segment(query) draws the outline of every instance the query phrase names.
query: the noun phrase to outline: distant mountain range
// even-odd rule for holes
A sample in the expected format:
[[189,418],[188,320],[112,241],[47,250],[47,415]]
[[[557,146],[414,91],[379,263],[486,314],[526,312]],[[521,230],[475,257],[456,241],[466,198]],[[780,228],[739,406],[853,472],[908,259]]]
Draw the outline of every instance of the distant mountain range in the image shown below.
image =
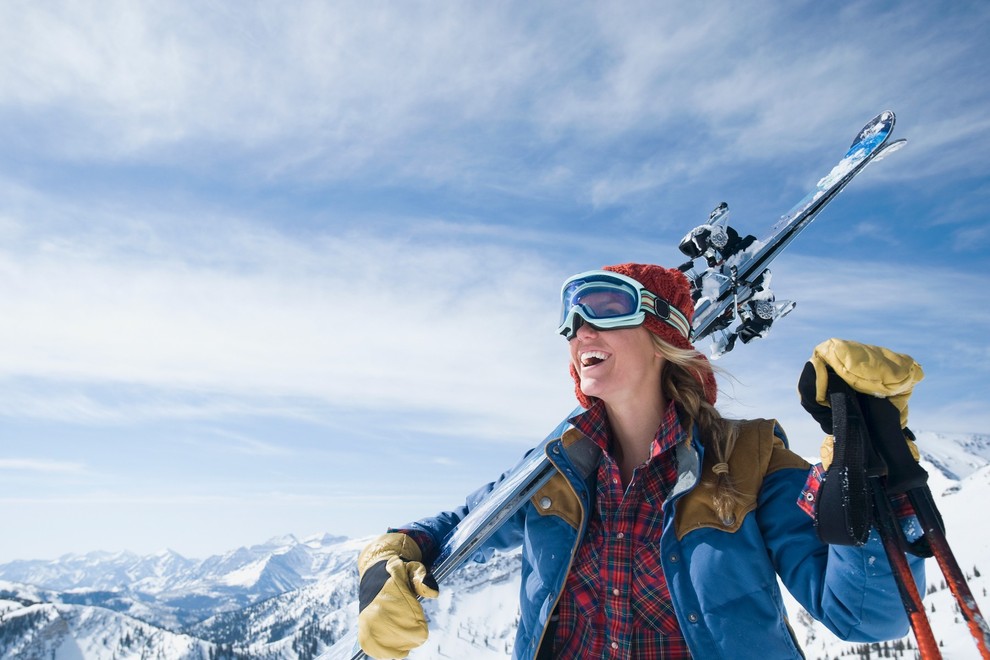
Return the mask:
[[[184,659],[245,658],[300,660],[314,658],[355,625],[357,592],[356,555],[367,540],[327,535],[300,539],[290,535],[202,560],[191,560],[169,550],[142,557],[131,553],[67,555],[53,561],[28,560],[0,564],[0,659],[56,658],[60,660],[146,658]],[[468,565],[446,583],[438,600],[427,603],[432,637],[412,658],[503,658],[510,655],[518,614],[519,555],[498,553],[489,563]],[[990,610],[987,593],[990,564],[990,536],[981,528],[990,494],[990,435],[919,433],[932,490],[946,521],[949,539],[985,614]],[[979,657],[934,563],[930,563],[927,605],[946,660]],[[841,643],[791,601],[792,623],[810,659],[865,654],[862,645]],[[914,657],[913,640],[887,644],[888,657]]]

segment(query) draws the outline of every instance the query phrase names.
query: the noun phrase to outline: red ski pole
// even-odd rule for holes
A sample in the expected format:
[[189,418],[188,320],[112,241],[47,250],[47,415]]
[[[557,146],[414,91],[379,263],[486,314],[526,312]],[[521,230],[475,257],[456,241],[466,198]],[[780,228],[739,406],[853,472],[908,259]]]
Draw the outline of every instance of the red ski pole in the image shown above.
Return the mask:
[[984,660],[990,660],[990,628],[980,611],[963,573],[946,539],[944,528],[938,515],[930,490],[926,487],[909,490],[908,495],[919,521],[922,525],[932,551],[974,639]]
[[905,554],[904,541],[898,521],[890,503],[889,497],[879,477],[870,477],[870,485],[874,501],[875,521],[899,592],[913,632],[917,641],[922,660],[940,660],[942,656],[922,602],[922,597],[916,584]]

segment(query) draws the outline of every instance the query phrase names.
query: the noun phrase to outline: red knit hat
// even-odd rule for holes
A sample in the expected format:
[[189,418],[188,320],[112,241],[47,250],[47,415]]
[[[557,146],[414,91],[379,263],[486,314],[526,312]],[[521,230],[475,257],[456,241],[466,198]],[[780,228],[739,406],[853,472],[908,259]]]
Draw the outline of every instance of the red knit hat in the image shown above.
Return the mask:
[[[681,312],[690,324],[694,313],[694,302],[691,295],[690,285],[686,277],[681,271],[648,264],[627,263],[613,266],[603,266],[603,270],[618,273],[631,278]],[[647,313],[643,325],[652,333],[667,343],[675,347],[688,350],[695,350],[689,339],[674,327],[653,314]],[[704,369],[700,377],[706,398],[713,406],[717,397],[717,385],[713,374],[710,369]],[[590,408],[593,400],[581,391],[580,377],[576,369],[571,364],[571,374],[575,381],[577,399],[583,407]],[[707,358],[697,350],[697,359],[707,362]]]

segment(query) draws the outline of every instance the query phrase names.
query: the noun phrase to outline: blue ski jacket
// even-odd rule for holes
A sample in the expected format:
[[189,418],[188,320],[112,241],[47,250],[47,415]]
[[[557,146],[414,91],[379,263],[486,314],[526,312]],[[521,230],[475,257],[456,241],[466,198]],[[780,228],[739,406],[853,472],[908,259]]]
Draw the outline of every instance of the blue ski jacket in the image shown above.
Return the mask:
[[[693,657],[755,659],[800,658],[804,655],[789,625],[778,584],[778,577],[803,607],[839,637],[851,641],[879,641],[904,636],[910,627],[883,546],[875,532],[863,547],[829,546],[818,540],[812,519],[798,505],[810,465],[787,449],[784,433],[773,419],[741,422],[740,434],[728,466],[741,496],[732,522],[726,525],[715,513],[706,482],[715,479],[695,427],[690,439],[677,447],[678,481],[663,507],[663,531],[657,548],[677,619]],[[593,444],[567,422],[561,424],[541,447],[558,471],[551,481],[494,534],[476,560],[483,561],[494,551],[523,547],[520,616],[513,658],[535,659],[546,639],[547,626],[586,528],[594,490],[595,469],[584,478],[571,457],[575,446]],[[469,495],[465,506],[403,527],[440,543],[463,516],[482,501],[495,485],[513,472]],[[920,590],[924,594],[924,560],[911,556],[911,567]]]

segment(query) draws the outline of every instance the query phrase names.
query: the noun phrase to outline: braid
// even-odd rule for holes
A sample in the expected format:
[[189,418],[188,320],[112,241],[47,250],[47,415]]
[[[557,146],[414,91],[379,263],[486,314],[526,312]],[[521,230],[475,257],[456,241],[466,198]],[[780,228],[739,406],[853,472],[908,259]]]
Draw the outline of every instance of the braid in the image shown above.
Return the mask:
[[713,502],[717,515],[726,524],[734,523],[733,506],[740,495],[728,470],[727,462],[734,448],[738,433],[738,425],[724,418],[707,399],[702,384],[705,376],[713,371],[711,364],[696,351],[675,348],[654,335],[654,342],[667,362],[663,371],[661,387],[666,396],[677,403],[682,425],[689,428],[697,423],[700,433],[700,439],[707,451],[712,452],[715,458],[715,476]]

